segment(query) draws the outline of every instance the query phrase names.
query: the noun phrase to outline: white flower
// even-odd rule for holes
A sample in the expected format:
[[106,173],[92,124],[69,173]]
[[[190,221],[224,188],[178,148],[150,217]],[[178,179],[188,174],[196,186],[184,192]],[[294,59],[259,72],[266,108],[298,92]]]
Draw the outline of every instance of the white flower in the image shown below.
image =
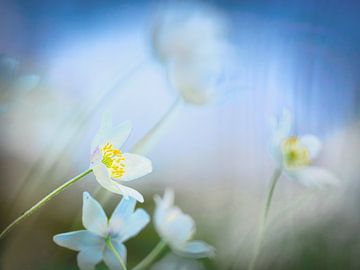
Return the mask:
[[272,155],[279,167],[283,169],[286,175],[291,178],[299,181],[309,187],[321,187],[325,185],[333,185],[338,183],[338,179],[329,171],[325,169],[316,166],[312,166],[311,163],[316,157],[321,149],[322,143],[316,136],[308,134],[299,137],[291,135],[292,123],[292,117],[289,111],[285,110],[284,111],[280,119],[272,119],[272,141],[270,150]]
[[116,258],[107,245],[107,241],[111,241],[111,243],[124,262],[126,264],[126,248],[123,243],[140,232],[148,223],[150,219],[148,214],[142,209],[135,210],[136,201],[132,198],[123,198],[114,211],[109,221],[101,205],[86,192],[83,193],[83,211],[82,222],[86,230],[75,231],[56,235],[53,238],[54,242],[61,246],[72,250],[79,251],[77,258],[78,267],[82,270],[95,270],[96,264],[103,260],[110,270],[121,270],[123,269]]
[[95,137],[91,145],[91,167],[99,184],[109,191],[128,197],[129,196],[134,198],[140,202],[144,201],[143,196],[137,191],[129,187],[127,187],[119,183],[129,181],[144,176],[152,171],[152,165],[150,160],[139,155],[128,153],[123,153],[119,150],[128,137],[131,130],[131,122],[125,122],[116,127],[112,127],[112,122],[108,119],[104,118],[100,129],[98,133]]
[[186,3],[173,3],[157,14],[156,20],[152,30],[152,44],[154,52],[157,58],[164,63],[168,63],[174,60],[192,59],[197,58],[202,55],[210,55],[218,52],[225,30],[225,24],[223,20],[217,12],[209,7],[202,4],[185,2]]
[[181,256],[196,258],[200,258],[212,256],[214,255],[214,248],[203,241],[194,241],[192,238],[196,230],[194,221],[190,216],[185,214],[177,207],[173,205],[174,201],[174,192],[171,190],[166,190],[163,198],[155,196],[156,207],[154,215],[154,224],[156,229],[163,241],[169,245],[174,253]]
[[200,105],[205,104],[213,100],[219,91],[219,82],[222,77],[228,57],[229,44],[225,40],[225,26],[224,21],[216,11],[207,6],[194,3],[177,3],[164,10],[158,16],[152,32],[152,44],[154,53],[159,61],[165,65],[171,84],[187,102]]

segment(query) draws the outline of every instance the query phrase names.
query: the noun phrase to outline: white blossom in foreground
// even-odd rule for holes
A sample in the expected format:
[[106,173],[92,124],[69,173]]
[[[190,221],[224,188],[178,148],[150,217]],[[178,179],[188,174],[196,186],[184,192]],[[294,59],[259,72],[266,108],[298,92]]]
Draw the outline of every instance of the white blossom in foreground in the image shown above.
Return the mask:
[[93,171],[99,184],[109,191],[128,197],[132,197],[140,202],[144,201],[143,196],[137,191],[120,183],[130,181],[148,174],[152,171],[152,165],[150,160],[142,156],[134,154],[121,152],[120,148],[129,136],[131,129],[131,122],[126,122],[114,127],[109,119],[103,118],[102,125],[98,133],[95,137],[91,145],[91,154],[90,167]]
[[174,201],[174,192],[171,190],[166,190],[163,198],[155,196],[156,209],[154,215],[154,224],[157,231],[163,241],[168,244],[174,253],[181,256],[196,258],[210,257],[214,255],[214,248],[203,241],[192,240],[196,230],[194,221],[190,216],[185,214],[177,207],[173,205]]
[[297,180],[306,186],[311,187],[321,187],[325,185],[334,185],[338,183],[338,179],[328,170],[315,166],[311,165],[311,163],[317,156],[321,148],[322,144],[320,140],[316,136],[308,134],[299,137],[291,135],[292,123],[292,117],[289,111],[284,110],[282,116],[278,119],[272,119],[272,134],[271,153],[275,160],[278,166],[284,170],[284,172],[289,178]]
[[155,22],[152,33],[152,45],[155,56],[166,68],[171,84],[187,102],[199,105],[209,103],[221,92],[219,84],[223,77],[225,67],[229,59],[228,52],[230,47],[225,38],[226,29],[224,20],[216,10],[203,4],[184,2],[171,5],[160,12]]
[[135,210],[136,201],[132,198],[123,198],[114,211],[109,221],[101,205],[86,192],[83,193],[83,211],[82,222],[86,230],[75,231],[56,235],[53,238],[54,242],[61,246],[75,251],[79,251],[77,258],[78,267],[82,270],[95,270],[96,265],[103,260],[110,270],[122,270],[123,268],[115,256],[109,248],[107,243],[109,240],[126,265],[126,247],[122,244],[129,239],[137,235],[148,223],[150,219],[148,214],[142,209]]

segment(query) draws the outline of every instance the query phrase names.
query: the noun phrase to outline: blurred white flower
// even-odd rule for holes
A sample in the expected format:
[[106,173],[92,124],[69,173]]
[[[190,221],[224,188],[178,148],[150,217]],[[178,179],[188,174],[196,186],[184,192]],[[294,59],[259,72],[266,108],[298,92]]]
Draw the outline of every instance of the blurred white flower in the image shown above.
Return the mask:
[[157,231],[164,242],[169,245],[173,252],[178,255],[187,257],[198,258],[209,257],[214,255],[214,248],[203,241],[196,241],[192,240],[196,230],[194,221],[190,216],[185,214],[177,207],[173,205],[174,201],[174,192],[171,190],[166,190],[163,198],[155,196],[156,209],[154,215],[154,223]]
[[185,2],[171,5],[159,14],[153,28],[152,35],[152,45],[154,53],[158,60],[165,65],[171,84],[187,102],[194,104],[205,104],[213,100],[217,94],[221,91],[219,84],[222,78],[226,64],[229,59],[228,55],[230,46],[225,39],[225,35],[226,29],[224,21],[217,11],[203,4]]
[[11,106],[18,102],[22,101],[25,94],[32,90],[38,85],[39,79],[38,75],[28,74],[21,74],[19,71],[19,62],[12,58],[0,54],[0,113],[8,111]]
[[142,209],[135,210],[136,201],[132,198],[123,198],[114,211],[109,221],[102,207],[96,200],[92,198],[88,192],[84,192],[83,197],[83,211],[82,222],[86,230],[75,231],[56,235],[53,238],[54,242],[61,246],[72,250],[79,251],[77,258],[78,267],[82,270],[95,270],[95,266],[103,260],[110,270],[118,270],[123,268],[109,247],[109,241],[123,261],[126,265],[126,247],[122,244],[129,239],[137,235],[148,223],[150,219],[148,214]]
[[119,149],[127,139],[131,130],[131,122],[125,122],[115,127],[112,126],[112,121],[106,116],[104,116],[101,127],[94,139],[91,145],[91,156],[90,165],[95,175],[98,182],[106,189],[117,194],[121,194],[126,197],[131,196],[140,202],[144,201],[143,196],[137,191],[131,188],[118,183],[118,181],[123,182],[130,181],[148,174],[152,171],[152,165],[150,160],[142,156],[129,153],[122,153]]
[[151,267],[151,270],[170,270],[168,269],[175,270],[203,270],[205,269],[201,263],[195,260],[187,258],[180,257],[171,253],[167,255],[162,259]]
[[306,186],[311,187],[321,187],[325,185],[334,185],[338,183],[338,179],[328,170],[315,166],[310,165],[313,160],[318,154],[321,148],[322,144],[320,140],[316,136],[308,134],[299,137],[291,135],[292,123],[292,117],[289,111],[284,110],[282,116],[278,119],[273,118],[271,122],[272,128],[272,142],[270,147],[271,153],[275,161],[288,177],[299,181]]

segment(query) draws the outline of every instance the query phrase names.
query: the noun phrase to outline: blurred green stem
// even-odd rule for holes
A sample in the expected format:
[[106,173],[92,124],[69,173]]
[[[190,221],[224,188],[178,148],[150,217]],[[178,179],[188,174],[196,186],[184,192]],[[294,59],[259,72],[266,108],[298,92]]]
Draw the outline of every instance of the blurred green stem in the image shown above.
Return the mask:
[[276,168],[274,171],[273,176],[272,174],[271,182],[268,193],[262,219],[260,224],[259,229],[257,236],[257,240],[255,246],[253,256],[251,260],[249,265],[248,270],[252,270],[255,268],[256,262],[257,259],[260,251],[264,236],[265,229],[269,212],[271,205],[272,199],[275,189],[277,183],[280,177],[282,172],[282,168]]
[[160,241],[156,246],[141,262],[135,266],[132,270],[136,270],[147,269],[154,261],[166,247],[166,243],[164,241]]
[[122,270],[127,270],[126,264],[124,262],[121,257],[116,250],[113,245],[110,238],[109,238],[105,240],[106,245],[109,249],[114,255],[120,264],[122,268]]
[[156,124],[131,148],[130,152],[133,153],[143,155],[147,155],[160,139],[171,124],[176,118],[184,103],[181,97],[178,97],[171,106]]
[[0,235],[0,239],[1,239],[8,233],[18,224],[24,220],[27,217],[34,213],[49,201],[68,187],[82,178],[91,172],[92,172],[92,169],[88,169],[82,173],[66,182],[65,183],[54,190],[42,199],[16,219],[2,231]]

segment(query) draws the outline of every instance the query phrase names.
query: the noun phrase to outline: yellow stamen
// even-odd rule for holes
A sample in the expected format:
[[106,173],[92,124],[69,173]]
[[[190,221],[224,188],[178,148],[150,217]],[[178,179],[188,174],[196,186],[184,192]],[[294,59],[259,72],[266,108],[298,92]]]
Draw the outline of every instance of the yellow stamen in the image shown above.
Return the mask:
[[297,137],[292,136],[284,140],[282,144],[282,149],[283,159],[286,167],[291,168],[295,168],[307,166],[310,162],[308,149],[303,145],[301,144],[297,138]]
[[111,178],[120,179],[125,172],[125,166],[124,162],[125,158],[123,156],[121,151],[117,149],[113,149],[113,145],[110,143],[106,143],[101,149],[102,159],[102,163],[108,168]]

